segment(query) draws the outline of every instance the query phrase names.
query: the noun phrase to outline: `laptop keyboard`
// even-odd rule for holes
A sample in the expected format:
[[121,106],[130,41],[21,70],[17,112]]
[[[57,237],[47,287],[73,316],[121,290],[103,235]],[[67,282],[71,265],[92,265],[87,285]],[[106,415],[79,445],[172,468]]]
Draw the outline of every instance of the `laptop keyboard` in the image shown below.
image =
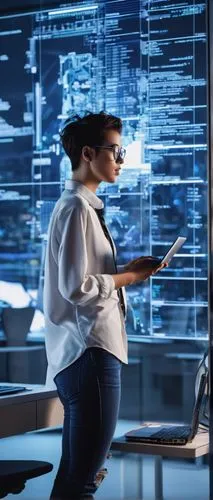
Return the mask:
[[185,426],[173,426],[170,428],[166,427],[152,434],[151,438],[159,439],[180,438],[187,438],[189,435],[191,431],[191,427],[187,425]]
[[0,385],[0,396],[5,396],[3,395],[11,394],[24,391],[25,389],[26,391],[26,387],[22,386],[14,386]]

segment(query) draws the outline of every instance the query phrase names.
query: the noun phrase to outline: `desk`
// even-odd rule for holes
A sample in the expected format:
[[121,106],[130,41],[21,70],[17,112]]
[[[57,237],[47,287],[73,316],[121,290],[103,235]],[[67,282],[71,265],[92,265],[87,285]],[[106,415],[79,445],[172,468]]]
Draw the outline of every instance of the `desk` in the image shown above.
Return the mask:
[[[196,458],[208,454],[209,450],[209,436],[207,432],[200,430],[192,442],[182,446],[161,445],[146,443],[127,442],[124,436],[112,440],[111,449],[127,453],[137,453],[145,455],[154,455],[155,490],[155,500],[163,500],[163,476],[162,457],[191,458]],[[124,459],[121,465],[123,472],[125,476],[124,465]],[[143,499],[143,494],[140,490],[140,498]]]
[[[54,427],[62,424],[63,420],[63,408],[57,395],[57,391],[53,389],[50,389],[43,385],[33,385],[24,384],[27,388],[31,390],[9,395],[1,396],[0,399],[0,437],[5,437],[50,427]],[[7,385],[15,385],[13,384],[4,384]],[[22,384],[14,384],[17,385],[24,385]]]

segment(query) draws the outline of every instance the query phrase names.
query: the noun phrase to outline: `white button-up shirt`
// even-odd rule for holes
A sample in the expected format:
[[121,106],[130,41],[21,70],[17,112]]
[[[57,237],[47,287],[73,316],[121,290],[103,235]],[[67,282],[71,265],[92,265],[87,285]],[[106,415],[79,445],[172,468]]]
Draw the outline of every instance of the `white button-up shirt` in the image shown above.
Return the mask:
[[103,203],[96,195],[80,182],[74,181],[66,181],[65,189],[55,206],[50,222],[48,236],[45,266],[44,296],[45,334],[45,340],[48,363],[48,380],[52,379],[62,370],[68,366],[81,356],[88,347],[100,347],[111,353],[123,362],[127,364],[127,340],[123,315],[112,275],[116,273],[112,250],[111,246],[104,233],[95,210],[103,207]]

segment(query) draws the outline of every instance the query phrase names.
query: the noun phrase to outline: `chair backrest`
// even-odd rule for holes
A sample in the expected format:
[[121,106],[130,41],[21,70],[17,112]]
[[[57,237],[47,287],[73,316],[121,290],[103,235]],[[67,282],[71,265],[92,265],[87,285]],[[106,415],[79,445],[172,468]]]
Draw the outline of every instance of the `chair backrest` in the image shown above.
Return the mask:
[[22,346],[26,344],[26,340],[33,318],[35,312],[35,308],[31,306],[19,308],[7,307],[3,308],[2,315],[2,323],[3,327],[7,340],[7,346]]

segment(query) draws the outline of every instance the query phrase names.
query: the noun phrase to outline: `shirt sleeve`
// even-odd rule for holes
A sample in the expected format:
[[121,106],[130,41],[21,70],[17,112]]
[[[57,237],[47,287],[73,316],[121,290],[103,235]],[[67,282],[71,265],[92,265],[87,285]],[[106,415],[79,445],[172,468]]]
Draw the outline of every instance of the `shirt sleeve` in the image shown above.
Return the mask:
[[91,275],[87,274],[88,254],[86,239],[87,213],[86,207],[79,201],[78,205],[71,208],[68,214],[62,217],[60,221],[61,231],[61,240],[58,255],[58,273],[59,291],[64,298],[75,305],[85,305],[91,303],[91,305],[103,305],[103,299],[108,299],[115,288],[115,284],[111,275],[105,274],[101,274]]

